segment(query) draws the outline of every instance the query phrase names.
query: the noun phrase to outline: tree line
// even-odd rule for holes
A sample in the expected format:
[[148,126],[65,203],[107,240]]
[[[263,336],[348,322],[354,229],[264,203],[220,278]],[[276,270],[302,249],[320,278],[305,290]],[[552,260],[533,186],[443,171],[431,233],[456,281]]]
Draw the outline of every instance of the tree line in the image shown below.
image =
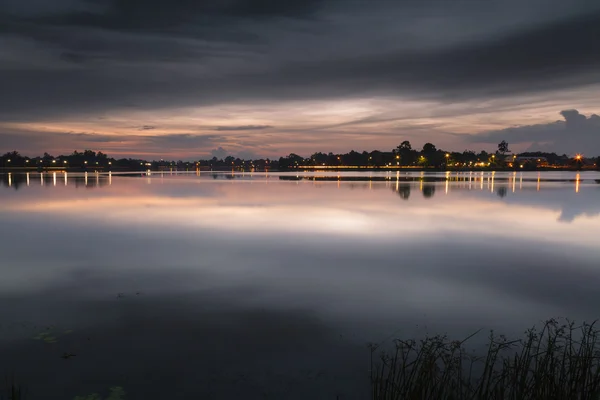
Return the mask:
[[231,156],[222,158],[200,159],[196,161],[168,160],[149,160],[126,158],[112,158],[100,151],[96,152],[91,150],[77,151],[67,155],[52,156],[48,153],[32,158],[21,155],[18,151],[7,152],[0,157],[0,167],[9,168],[35,167],[40,168],[54,167],[86,169],[116,169],[139,170],[169,168],[186,169],[202,168],[211,169],[225,168],[290,170],[306,167],[354,167],[375,168],[398,167],[447,168],[507,168],[505,167],[532,169],[539,167],[541,159],[549,165],[560,166],[580,166],[593,163],[600,166],[598,158],[571,157],[554,153],[538,152],[525,152],[511,157],[527,160],[513,163],[513,159],[506,154],[510,152],[508,142],[502,141],[494,153],[489,153],[483,150],[477,153],[471,150],[460,152],[440,150],[433,143],[427,143],[420,149],[414,149],[409,141],[404,141],[390,151],[375,150],[358,152],[353,150],[347,153],[340,154],[316,152],[309,157],[305,157],[292,153],[275,161],[265,158],[247,160]]
[[[400,145],[388,152],[375,150],[370,152],[364,151],[360,153],[353,150],[344,154],[340,154],[316,152],[307,159],[293,153],[279,159],[279,165],[281,169],[294,169],[306,166],[316,167],[320,166],[339,167],[347,166],[366,167],[414,167],[451,168],[488,167],[492,168],[505,167],[530,169],[539,167],[543,159],[548,165],[567,166],[597,161],[596,159],[585,159],[581,157],[570,157],[565,154],[559,155],[555,153],[535,152],[526,152],[510,157],[506,154],[510,152],[509,145],[505,140],[499,143],[496,152],[490,153],[482,150],[478,153],[471,150],[464,150],[463,152],[447,151],[439,149],[432,143],[427,143],[420,149],[414,149],[409,141],[403,141]],[[519,163],[512,162],[519,156]],[[528,158],[524,162],[522,158]]]

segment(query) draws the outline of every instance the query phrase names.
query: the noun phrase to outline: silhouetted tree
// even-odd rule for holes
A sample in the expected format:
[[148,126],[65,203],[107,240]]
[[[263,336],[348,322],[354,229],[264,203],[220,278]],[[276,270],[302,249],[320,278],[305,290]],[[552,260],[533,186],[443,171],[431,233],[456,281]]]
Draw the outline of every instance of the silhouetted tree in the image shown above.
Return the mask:
[[509,143],[504,140],[498,144],[498,152],[502,154],[503,155],[508,152],[510,151],[509,148]]
[[405,166],[409,165],[413,165],[417,161],[418,157],[418,152],[412,149],[411,143],[408,141],[403,141],[395,150],[396,155],[400,156],[399,162]]
[[437,150],[436,146],[431,143],[427,142],[423,147],[422,152],[426,156],[436,152]]
[[5,155],[0,156],[0,160],[1,166],[13,167],[22,166],[24,165],[27,158],[22,156],[18,151],[12,151],[4,154]]
[[436,146],[431,143],[426,143],[423,147],[421,154],[424,159],[420,159],[419,162],[420,165],[427,166],[432,165],[430,166],[440,167],[444,161],[444,157],[445,153],[437,150]]
[[279,160],[279,168],[282,169],[286,169],[295,168],[303,164],[304,162],[304,158],[294,153],[290,153],[287,157],[281,157]]
[[412,150],[412,147],[410,142],[405,140],[397,147],[398,151],[407,150]]

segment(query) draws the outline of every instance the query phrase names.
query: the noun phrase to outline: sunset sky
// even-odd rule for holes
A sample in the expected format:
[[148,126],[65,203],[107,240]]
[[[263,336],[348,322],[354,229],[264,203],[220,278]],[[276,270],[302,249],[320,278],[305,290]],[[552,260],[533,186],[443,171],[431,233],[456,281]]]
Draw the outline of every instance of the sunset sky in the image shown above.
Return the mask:
[[195,159],[232,154],[241,157],[277,157],[293,152],[306,156],[316,151],[389,150],[408,139],[419,149],[426,141],[448,150],[492,150],[505,138],[516,152],[531,149],[600,156],[600,36],[600,2],[589,0],[401,0],[395,1],[275,0],[1,0],[0,5],[0,152],[18,150],[27,156],[46,151],[56,154],[89,148],[120,157]]

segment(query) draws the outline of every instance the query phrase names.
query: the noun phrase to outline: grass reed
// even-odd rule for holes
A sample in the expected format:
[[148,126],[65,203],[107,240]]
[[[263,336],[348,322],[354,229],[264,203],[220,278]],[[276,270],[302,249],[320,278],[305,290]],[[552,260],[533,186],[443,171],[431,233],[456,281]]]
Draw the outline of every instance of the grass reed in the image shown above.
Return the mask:
[[595,322],[579,324],[568,320],[560,321],[552,319],[539,326],[528,329],[522,339],[510,340],[491,331],[487,341],[487,349],[480,357],[466,350],[465,344],[480,332],[474,334],[463,340],[450,340],[445,336],[429,336],[419,341],[411,340],[396,340],[393,350],[382,351],[380,346],[371,345],[371,384],[373,400],[527,400],[532,399],[559,400],[575,400],[600,399],[600,362],[599,331],[595,327]]
[[25,394],[23,386],[18,383],[13,375],[5,377],[5,386],[4,391],[5,395],[0,395],[0,400],[25,400]]

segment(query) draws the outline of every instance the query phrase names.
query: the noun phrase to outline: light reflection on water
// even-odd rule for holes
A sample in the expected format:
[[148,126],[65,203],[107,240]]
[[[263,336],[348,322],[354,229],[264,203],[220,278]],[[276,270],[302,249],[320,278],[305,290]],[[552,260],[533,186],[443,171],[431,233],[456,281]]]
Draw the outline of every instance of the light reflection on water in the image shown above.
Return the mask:
[[[509,172],[412,173],[396,172],[359,174],[349,172],[272,174],[195,172],[191,174],[158,173],[123,176],[116,174],[77,173],[11,174],[0,177],[0,255],[0,316],[3,324],[22,328],[0,330],[4,368],[17,370],[28,378],[33,389],[74,395],[106,389],[89,382],[120,384],[134,393],[170,394],[165,388],[146,384],[150,380],[175,379],[181,389],[180,399],[201,392],[198,382],[210,375],[253,374],[252,387],[272,385],[256,375],[259,371],[284,374],[305,389],[332,399],[359,381],[367,369],[365,343],[397,334],[408,335],[437,331],[458,335],[480,328],[497,328],[508,334],[519,334],[523,328],[550,316],[597,319],[600,221],[600,175],[592,172],[570,173]],[[34,330],[52,324],[74,330],[73,334],[51,345],[30,341]],[[66,351],[78,352],[76,368],[58,356]],[[306,381],[305,371],[320,371],[327,377]],[[216,384],[221,394],[232,385],[229,379]],[[54,380],[43,371],[56,371],[63,379]],[[243,383],[239,390],[247,394],[251,383]],[[233,358],[245,360],[234,365],[225,361]],[[297,398],[308,397],[299,389]]]

